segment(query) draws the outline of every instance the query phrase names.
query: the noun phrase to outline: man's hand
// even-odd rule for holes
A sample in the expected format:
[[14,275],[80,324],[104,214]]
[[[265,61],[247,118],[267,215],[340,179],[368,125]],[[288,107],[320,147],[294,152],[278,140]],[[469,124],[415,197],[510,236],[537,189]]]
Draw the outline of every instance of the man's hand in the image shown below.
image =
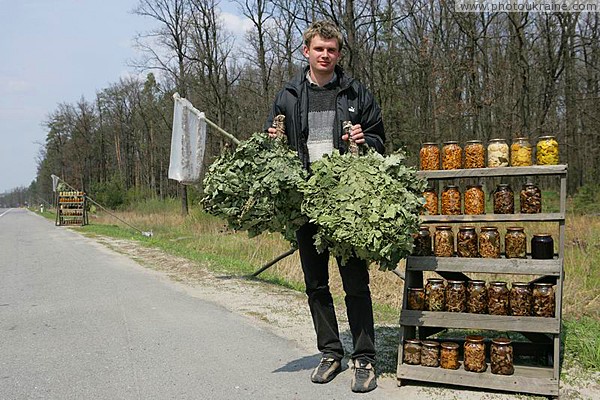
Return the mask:
[[[356,124],[351,127],[350,135],[353,141],[358,144],[364,144],[365,142],[364,133],[360,124]],[[350,140],[347,134],[342,135],[342,140],[346,141]]]
[[268,130],[268,134],[270,138],[275,138],[277,137],[277,133],[276,128],[272,127],[269,127]]

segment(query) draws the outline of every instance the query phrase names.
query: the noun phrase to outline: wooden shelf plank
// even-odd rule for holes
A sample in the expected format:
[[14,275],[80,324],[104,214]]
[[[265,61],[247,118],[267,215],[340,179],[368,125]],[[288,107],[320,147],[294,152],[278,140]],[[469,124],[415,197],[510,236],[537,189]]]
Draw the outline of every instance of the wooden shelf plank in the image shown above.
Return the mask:
[[557,258],[550,260],[528,259],[510,259],[502,258],[498,259],[482,258],[440,257],[426,257],[408,256],[406,266],[407,271],[432,271],[484,273],[535,275],[543,275],[560,276],[562,270],[563,258]]
[[461,329],[495,330],[500,331],[529,332],[556,334],[560,334],[560,321],[556,318],[535,317],[503,316],[480,314],[424,311],[412,310],[403,309],[400,316],[400,325],[415,326],[437,327]]
[[461,223],[484,222],[542,222],[546,221],[551,222],[559,222],[565,220],[565,215],[561,213],[548,213],[528,214],[518,213],[516,214],[492,214],[470,215],[421,215],[420,218],[422,223]]
[[485,168],[469,169],[447,170],[423,171],[417,171],[417,176],[424,177],[428,179],[442,179],[463,178],[474,177],[478,178],[483,177],[520,176],[535,175],[566,175],[567,171],[567,164],[562,165],[535,166],[523,167],[507,167]]
[[491,373],[489,367],[484,373],[477,373],[466,371],[462,367],[457,370],[451,370],[413,365],[402,364],[398,366],[397,377],[400,380],[413,380],[472,387],[483,388],[506,391],[537,394],[553,396],[558,396],[559,392],[559,381],[553,378],[553,368],[535,367],[515,366],[515,374],[506,376],[504,375],[496,375]]

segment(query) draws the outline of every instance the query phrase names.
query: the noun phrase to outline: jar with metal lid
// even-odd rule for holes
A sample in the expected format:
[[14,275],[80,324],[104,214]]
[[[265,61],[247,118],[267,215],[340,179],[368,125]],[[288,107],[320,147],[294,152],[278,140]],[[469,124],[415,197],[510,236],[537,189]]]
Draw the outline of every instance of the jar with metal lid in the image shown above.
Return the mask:
[[419,365],[421,362],[421,341],[417,339],[406,339],[403,346],[403,359],[404,363],[411,365]]
[[433,256],[432,247],[432,241],[429,226],[420,226],[418,231],[413,237],[413,243],[414,245],[412,255],[417,256]]
[[440,166],[440,152],[439,147],[437,143],[428,142],[422,144],[420,151],[420,164],[421,170],[438,170]]
[[425,310],[425,288],[420,288],[412,287],[408,289],[407,305],[409,310]]
[[542,209],[542,196],[541,191],[534,183],[528,182],[522,186],[520,193],[520,212],[528,214],[541,213]]
[[520,137],[513,139],[510,149],[510,165],[515,167],[518,166],[531,166],[532,164],[533,147],[529,141],[526,137]]
[[493,338],[490,348],[490,361],[491,373],[502,375],[512,375],[514,372],[513,357],[513,350],[510,339],[505,337]]
[[435,278],[429,278],[425,287],[425,292],[426,306],[428,311],[444,311],[445,307],[445,294],[446,290],[443,279]]
[[493,139],[489,141],[487,149],[488,157],[488,167],[504,167],[509,165],[509,147],[505,139]]
[[487,367],[485,360],[485,348],[484,337],[477,335],[470,335],[465,338],[464,349],[464,370],[472,372],[484,372]]
[[433,247],[434,255],[438,257],[452,257],[454,254],[454,236],[451,226],[437,226],[434,235],[434,242]]
[[500,258],[501,251],[500,246],[500,235],[497,228],[498,227],[486,226],[481,228],[481,231],[479,237],[479,255],[484,258]]
[[435,341],[427,340],[422,341],[421,352],[421,365],[428,367],[439,367],[439,343]]
[[465,158],[464,167],[468,169],[473,168],[485,168],[485,150],[481,140],[471,140],[466,142],[464,150]]
[[527,244],[526,235],[523,227],[507,227],[507,231],[505,235],[505,254],[506,258],[526,258],[526,252]]
[[457,141],[448,141],[443,144],[442,151],[442,169],[445,170],[462,169],[462,150]]
[[509,290],[506,282],[497,281],[489,282],[488,293],[488,313],[491,315],[509,315]]
[[479,314],[483,314],[487,313],[487,289],[484,280],[469,280],[467,286],[467,312],[472,313]]
[[478,237],[475,226],[460,226],[457,236],[457,255],[460,257],[469,257],[473,258],[478,257]]
[[437,191],[432,188],[426,188],[423,193],[425,199],[424,210],[430,215],[438,215],[439,213],[438,198]]
[[559,164],[559,144],[554,136],[542,136],[538,138],[536,146],[536,159],[537,165],[555,165]]
[[513,282],[510,292],[509,300],[511,315],[516,316],[527,316],[531,315],[532,301],[532,290],[530,284],[526,282]]
[[532,299],[532,315],[540,317],[554,317],[555,313],[555,294],[552,283],[542,283],[538,282],[533,284]]
[[552,236],[549,234],[534,234],[531,241],[531,254],[533,259],[552,259],[554,256],[554,244]]
[[446,311],[451,312],[466,312],[466,304],[467,296],[466,285],[464,281],[456,280],[447,280],[446,297]]
[[442,190],[441,207],[441,211],[442,215],[460,215],[462,209],[461,198],[461,194],[458,186],[454,185],[448,185]]
[[464,213],[467,215],[479,215],[485,213],[485,197],[484,192],[481,185],[477,184],[478,185],[468,185],[464,193]]
[[440,346],[441,347],[440,356],[440,367],[446,369],[451,369],[455,370],[460,367],[459,358],[459,344],[452,342],[442,342]]
[[506,184],[498,184],[496,189],[493,193],[493,205],[495,214],[514,214],[514,193],[510,185]]

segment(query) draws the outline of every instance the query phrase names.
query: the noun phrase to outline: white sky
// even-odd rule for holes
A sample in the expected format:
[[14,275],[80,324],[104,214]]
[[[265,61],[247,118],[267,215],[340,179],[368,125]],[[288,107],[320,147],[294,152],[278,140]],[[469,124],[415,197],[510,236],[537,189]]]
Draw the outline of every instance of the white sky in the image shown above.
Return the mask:
[[[36,178],[37,166],[36,158],[47,133],[43,124],[49,114],[55,110],[59,103],[75,103],[83,96],[89,101],[94,101],[95,93],[134,71],[127,62],[137,57],[132,45],[135,34],[148,31],[155,26],[156,21],[130,13],[138,5],[138,0],[0,0],[0,194],[20,186],[27,187]],[[221,5],[225,23],[232,32],[239,34],[248,23],[236,15],[236,8],[224,0]]]

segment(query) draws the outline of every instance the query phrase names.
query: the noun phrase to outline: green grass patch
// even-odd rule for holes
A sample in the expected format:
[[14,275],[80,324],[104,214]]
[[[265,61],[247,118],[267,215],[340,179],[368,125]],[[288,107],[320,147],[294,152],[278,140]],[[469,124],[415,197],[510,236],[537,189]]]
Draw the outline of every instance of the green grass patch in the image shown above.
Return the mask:
[[588,317],[584,317],[578,320],[563,320],[563,332],[562,332],[564,347],[564,362],[566,367],[578,365],[589,371],[595,371],[600,372],[600,321]]

